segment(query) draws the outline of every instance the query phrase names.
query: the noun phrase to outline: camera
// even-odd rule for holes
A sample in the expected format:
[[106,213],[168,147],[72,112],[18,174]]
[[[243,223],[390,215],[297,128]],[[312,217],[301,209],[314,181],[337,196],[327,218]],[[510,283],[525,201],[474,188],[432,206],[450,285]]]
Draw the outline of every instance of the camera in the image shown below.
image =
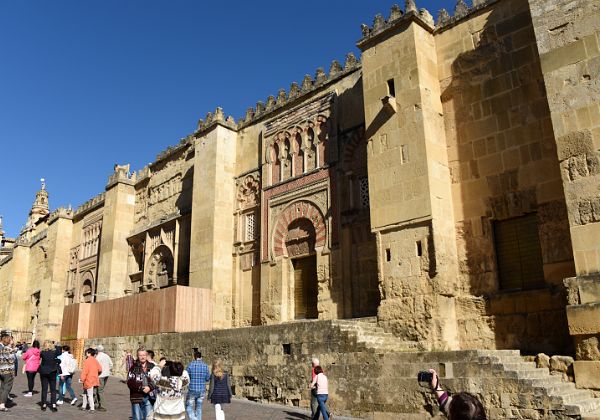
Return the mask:
[[430,372],[426,371],[422,371],[417,373],[417,380],[421,386],[429,386],[431,383],[433,378],[433,374]]

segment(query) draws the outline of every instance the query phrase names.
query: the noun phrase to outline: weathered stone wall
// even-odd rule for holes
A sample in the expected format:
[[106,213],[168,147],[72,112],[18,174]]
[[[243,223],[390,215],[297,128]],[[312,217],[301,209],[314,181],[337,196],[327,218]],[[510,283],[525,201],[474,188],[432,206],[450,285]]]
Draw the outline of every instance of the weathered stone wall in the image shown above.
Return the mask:
[[600,5],[595,0],[585,0],[574,2],[566,0],[529,0],[537,45],[554,133],[567,205],[575,263],[577,274],[597,273],[600,269],[600,243],[596,240],[600,235],[600,194],[597,187],[600,182],[600,46]]
[[598,373],[600,369],[600,275],[591,275],[569,278],[564,281],[568,291],[568,305],[566,309],[567,313],[569,330],[574,342],[576,360],[574,364],[575,377],[578,387],[600,389],[600,377]]
[[208,365],[218,358],[222,360],[226,370],[232,374],[232,388],[236,396],[254,401],[269,402],[305,407],[309,406],[310,359],[318,356],[329,378],[329,405],[334,413],[370,419],[413,418],[426,419],[438,413],[430,390],[418,386],[416,379],[417,372],[433,367],[441,373],[443,385],[454,392],[461,390],[477,394],[485,404],[490,419],[523,418],[538,419],[543,418],[564,419],[569,418],[562,403],[539,388],[534,389],[530,378],[540,378],[539,372],[527,372],[530,376],[520,376],[515,372],[507,374],[502,366],[503,360],[514,365],[520,363],[518,353],[501,353],[473,351],[441,352],[379,352],[372,349],[368,350],[351,335],[339,328],[335,321],[315,321],[269,326],[243,328],[200,333],[168,334],[86,340],[85,347],[103,344],[107,353],[114,359],[116,374],[124,375],[123,350],[134,350],[141,345],[155,351],[157,358],[163,356],[173,360],[181,360],[187,365],[191,358],[192,347],[199,347]]
[[[574,273],[565,202],[551,121],[528,3],[524,0],[499,1],[435,36],[451,176],[458,247],[460,288],[464,293],[456,300],[462,348],[484,347],[517,348],[532,352],[543,351],[555,352],[570,348],[563,308],[565,302],[561,279]],[[493,222],[532,213],[537,212],[545,280],[548,288],[537,291],[494,296],[501,291],[494,245]]]

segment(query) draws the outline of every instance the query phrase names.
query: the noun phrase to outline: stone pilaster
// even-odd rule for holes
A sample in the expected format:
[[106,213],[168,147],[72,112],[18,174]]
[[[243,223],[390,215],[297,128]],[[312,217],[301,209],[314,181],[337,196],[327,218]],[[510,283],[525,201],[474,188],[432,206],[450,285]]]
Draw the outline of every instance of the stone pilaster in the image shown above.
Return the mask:
[[40,283],[40,299],[39,316],[37,326],[37,335],[43,339],[60,340],[60,332],[63,312],[64,292],[67,287],[67,278],[69,266],[69,255],[73,226],[71,212],[63,209],[57,211],[55,217],[51,217],[48,228],[47,241],[46,265],[47,269],[45,277]]
[[124,291],[130,288],[130,282],[127,271],[127,267],[129,247],[126,239],[134,227],[134,217],[135,197],[134,182],[129,178],[128,167],[116,166],[114,174],[110,177],[106,190],[103,210],[102,229],[100,239],[99,262],[96,295],[96,301],[112,299],[124,296]]
[[447,153],[434,39],[428,24],[420,21],[418,16],[409,14],[378,34],[362,40],[358,45],[363,51],[363,83],[366,131],[368,139],[368,160],[371,226],[378,239],[378,261],[382,300],[378,313],[379,322],[400,336],[421,342],[428,347],[443,348],[458,348],[458,343],[453,294],[456,290],[457,274],[456,246]]
[[213,328],[224,328],[232,326],[232,271],[233,233],[235,202],[235,183],[236,131],[219,123],[197,134],[195,141],[195,154],[190,255],[190,286],[212,289],[213,303]]

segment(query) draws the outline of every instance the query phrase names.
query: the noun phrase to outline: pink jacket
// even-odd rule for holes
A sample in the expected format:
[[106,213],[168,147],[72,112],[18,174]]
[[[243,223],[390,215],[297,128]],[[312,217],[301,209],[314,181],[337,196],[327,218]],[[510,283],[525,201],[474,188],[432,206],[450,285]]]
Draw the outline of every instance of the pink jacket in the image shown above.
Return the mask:
[[37,372],[39,368],[40,364],[40,350],[31,346],[25,353],[22,357],[25,362],[26,362],[25,367],[25,371],[30,372]]

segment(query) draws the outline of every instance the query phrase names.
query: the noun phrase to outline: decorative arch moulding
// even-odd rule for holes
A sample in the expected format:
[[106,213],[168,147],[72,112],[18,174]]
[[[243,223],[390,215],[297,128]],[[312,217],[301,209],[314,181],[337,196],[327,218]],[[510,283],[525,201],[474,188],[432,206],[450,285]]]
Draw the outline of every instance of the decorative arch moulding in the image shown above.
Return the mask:
[[303,219],[309,220],[314,229],[314,246],[316,250],[322,248],[326,245],[327,230],[324,216],[316,204],[311,201],[305,199],[301,199],[290,204],[280,213],[276,220],[272,235],[271,246],[272,257],[278,257],[284,255],[286,251],[286,239],[290,225],[298,220]]

